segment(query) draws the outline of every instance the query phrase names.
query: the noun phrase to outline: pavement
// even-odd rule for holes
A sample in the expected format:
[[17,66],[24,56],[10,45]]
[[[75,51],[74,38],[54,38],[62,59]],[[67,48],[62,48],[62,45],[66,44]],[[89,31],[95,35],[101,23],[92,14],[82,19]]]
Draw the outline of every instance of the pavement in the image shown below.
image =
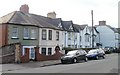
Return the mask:
[[11,71],[23,69],[34,68],[42,67],[54,65],[60,64],[62,62],[59,60],[50,60],[48,61],[31,61],[28,63],[24,63],[16,64],[18,63],[8,64],[0,64],[0,67],[2,67],[2,71],[1,69],[0,72]]

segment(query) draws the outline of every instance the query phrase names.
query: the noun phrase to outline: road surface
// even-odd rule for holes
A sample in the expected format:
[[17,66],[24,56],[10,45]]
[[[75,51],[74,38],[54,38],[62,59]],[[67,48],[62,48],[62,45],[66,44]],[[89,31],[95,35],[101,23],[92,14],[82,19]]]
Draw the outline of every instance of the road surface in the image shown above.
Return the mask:
[[87,62],[83,62],[72,64],[62,64],[50,66],[43,67],[31,68],[27,69],[23,69],[11,71],[6,71],[3,73],[118,73],[118,55],[117,53],[113,53],[111,54],[107,54],[105,58],[106,59],[94,60],[90,60]]

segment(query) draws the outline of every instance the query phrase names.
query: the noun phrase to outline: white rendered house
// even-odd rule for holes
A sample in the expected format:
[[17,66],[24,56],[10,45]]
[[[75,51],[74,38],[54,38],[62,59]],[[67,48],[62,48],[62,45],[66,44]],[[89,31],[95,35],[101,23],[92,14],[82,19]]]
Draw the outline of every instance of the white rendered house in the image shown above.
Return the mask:
[[106,25],[106,21],[99,21],[99,25],[96,26],[96,28],[100,35],[100,39],[99,37],[100,43],[101,43],[103,48],[108,47],[116,47],[115,33],[115,32],[112,27],[111,27],[108,25]]

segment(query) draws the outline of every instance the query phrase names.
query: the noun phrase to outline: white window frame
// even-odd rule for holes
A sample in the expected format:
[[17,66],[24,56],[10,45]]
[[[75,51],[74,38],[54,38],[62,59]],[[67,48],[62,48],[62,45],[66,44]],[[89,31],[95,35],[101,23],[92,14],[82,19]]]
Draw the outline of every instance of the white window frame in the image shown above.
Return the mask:
[[[24,37],[23,35],[24,39],[29,39],[29,28],[24,28]],[[25,29],[27,29],[27,32],[26,31]],[[27,34],[27,38],[26,35],[26,33]]]
[[52,30],[48,30],[48,40],[52,40],[52,33],[53,31]]
[[[17,27],[13,27],[12,34],[12,38],[18,38],[18,28]],[[14,35],[15,35],[15,36],[14,37]]]
[[85,42],[89,42],[90,41],[89,36],[90,35],[85,35]]
[[[46,47],[42,47],[41,49],[41,54],[48,55],[47,54],[47,48]],[[43,49],[45,49],[45,54],[42,52]]]
[[36,39],[36,31],[33,27],[31,30],[31,39]]
[[[48,30],[44,29],[42,31],[42,40],[47,40],[47,31]],[[45,33],[45,34],[44,35],[44,33]]]
[[[22,54],[24,57],[25,53],[25,48],[29,48],[30,49],[30,53],[28,54],[31,54],[31,48],[37,47],[35,46],[23,46],[22,49]],[[29,58],[31,58],[31,55],[29,55]]]
[[[52,48],[48,48],[48,55],[52,55]],[[49,49],[51,49],[51,54],[49,54]]]
[[59,41],[59,31],[56,31],[56,40]]
[[68,40],[71,40],[71,34],[72,33],[68,32]]

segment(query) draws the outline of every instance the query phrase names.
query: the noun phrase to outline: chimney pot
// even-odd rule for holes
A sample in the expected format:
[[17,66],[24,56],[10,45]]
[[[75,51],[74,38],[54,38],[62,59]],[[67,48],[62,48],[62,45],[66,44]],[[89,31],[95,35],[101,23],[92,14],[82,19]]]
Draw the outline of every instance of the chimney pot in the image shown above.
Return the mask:
[[99,25],[106,25],[106,21],[99,21]]
[[54,12],[49,12],[47,15],[48,19],[49,18],[55,19],[56,17],[56,13]]
[[25,13],[29,13],[29,6],[26,4],[22,5],[21,4],[20,11],[21,11]]

